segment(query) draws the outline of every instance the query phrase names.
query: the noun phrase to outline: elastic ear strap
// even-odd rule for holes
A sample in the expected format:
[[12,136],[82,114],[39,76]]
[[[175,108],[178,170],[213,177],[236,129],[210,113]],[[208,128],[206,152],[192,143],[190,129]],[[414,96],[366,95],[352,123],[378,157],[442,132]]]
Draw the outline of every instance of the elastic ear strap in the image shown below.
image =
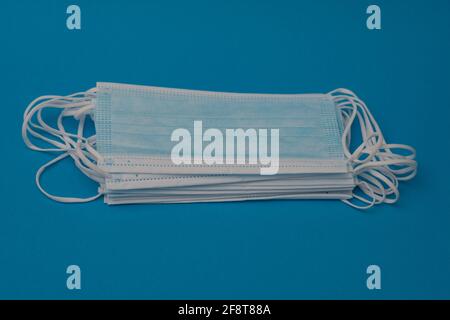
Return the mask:
[[[36,174],[36,183],[40,191],[48,197],[59,202],[68,202],[72,203],[93,201],[103,194],[99,193],[94,196],[85,198],[67,197],[56,196],[49,193],[41,186],[40,177],[45,170],[56,163],[70,156],[79,170],[88,177],[100,184],[104,183],[105,177],[108,175],[96,165],[101,156],[95,151],[95,135],[88,137],[84,136],[85,117],[93,111],[94,107],[93,99],[95,98],[96,89],[94,88],[84,92],[77,93],[67,96],[61,96],[49,95],[40,97],[31,102],[24,112],[22,131],[22,136],[25,143],[30,149],[43,152],[63,152],[39,168]],[[57,127],[53,127],[44,121],[43,112],[46,108],[59,109],[60,113],[57,120]],[[77,133],[73,133],[67,132],[62,121],[64,117],[73,117],[79,121]],[[52,147],[41,147],[34,144],[30,139],[30,135],[49,144]],[[38,122],[33,122],[34,117]]]
[[56,157],[39,168],[36,174],[36,184],[41,192],[49,198],[56,201],[66,203],[80,203],[89,202],[94,200],[100,197],[103,193],[99,193],[91,197],[83,198],[70,197],[66,197],[56,196],[49,193],[42,187],[40,182],[40,178],[43,172],[49,167],[69,156],[70,155],[68,152],[60,155]]
[[[380,203],[394,203],[399,199],[398,182],[412,179],[417,174],[416,150],[410,146],[402,144],[387,144],[380,128],[364,102],[351,91],[346,89],[338,89],[329,93],[336,105],[342,118],[344,126],[342,136],[342,144],[345,156],[353,169],[357,188],[367,196],[365,198],[353,192],[353,197],[367,205],[360,205],[348,200],[342,201],[358,209],[366,209]],[[354,150],[349,150],[352,139],[351,131],[353,125],[357,122],[359,123],[362,141]],[[394,151],[403,150],[409,154],[404,155]]]

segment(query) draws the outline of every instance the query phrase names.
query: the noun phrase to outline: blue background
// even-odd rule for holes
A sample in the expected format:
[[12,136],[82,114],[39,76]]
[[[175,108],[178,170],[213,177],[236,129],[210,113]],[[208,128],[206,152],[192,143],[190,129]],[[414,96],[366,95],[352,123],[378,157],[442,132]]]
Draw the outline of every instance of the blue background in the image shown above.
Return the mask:
[[[371,31],[366,28],[366,8],[372,1],[238,1],[73,1],[82,9],[82,31],[69,31],[66,27],[66,11],[69,1],[7,1],[0,2],[0,66],[2,98],[0,208],[0,298],[157,298],[161,299],[232,298],[272,299],[323,298],[365,299],[394,298],[450,298],[450,275],[449,144],[450,1],[376,1],[382,11],[382,31]],[[32,99],[43,94],[67,94],[94,87],[97,81],[106,81],[220,91],[297,93],[326,92],[339,87],[349,87],[367,102],[389,141],[414,145],[418,151],[419,173],[414,180],[400,185],[401,199],[396,205],[381,205],[363,213],[336,201],[276,201],[212,204],[107,206],[100,200],[87,204],[60,204],[43,197],[34,184],[34,173],[50,156],[28,150],[21,141],[22,112]],[[51,192],[67,195],[87,195],[95,192],[95,185],[76,171],[68,161],[48,171],[42,180]],[[82,291],[69,291],[66,287],[66,266],[78,264],[82,271]],[[366,267],[375,263],[382,268],[382,290],[369,291],[366,287]]]

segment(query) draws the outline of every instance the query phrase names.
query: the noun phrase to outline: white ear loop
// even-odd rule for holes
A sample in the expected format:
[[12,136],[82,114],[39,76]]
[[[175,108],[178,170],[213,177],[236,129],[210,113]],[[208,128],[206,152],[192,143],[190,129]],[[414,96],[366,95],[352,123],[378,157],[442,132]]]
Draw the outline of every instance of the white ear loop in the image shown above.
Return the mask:
[[[107,173],[98,167],[97,164],[101,157],[95,149],[95,135],[88,137],[84,137],[84,130],[86,115],[90,114],[94,108],[93,100],[95,97],[96,87],[85,92],[81,92],[67,96],[55,96],[53,95],[40,97],[31,102],[24,112],[24,119],[22,129],[22,136],[25,143],[30,149],[45,152],[64,152],[39,168],[36,174],[36,183],[40,191],[48,197],[56,201],[63,202],[86,202],[94,200],[101,196],[101,192],[91,197],[83,198],[63,197],[50,194],[41,186],[40,179],[43,172],[49,167],[69,156],[73,159],[75,164],[80,171],[91,179],[101,184],[104,183]],[[51,108],[62,109],[57,120],[57,129],[45,122],[42,115],[42,111],[47,108]],[[63,124],[63,118],[71,116],[79,120],[78,129],[76,134],[67,132]],[[32,143],[29,137],[29,134],[53,146],[49,148],[40,147]],[[35,116],[38,123],[31,121]]]
[[[385,140],[378,124],[363,101],[358,98],[352,91],[345,89],[338,89],[329,93],[335,102],[343,120],[344,126],[342,137],[342,142],[344,153],[353,169],[355,177],[356,185],[368,198],[362,197],[354,192],[352,196],[367,205],[360,205],[348,200],[342,200],[346,203],[358,209],[366,209],[380,203],[395,203],[399,198],[398,181],[406,181],[411,179],[417,174],[417,162],[414,160],[416,155],[415,149],[407,145],[401,144],[387,144]],[[352,152],[350,146],[352,140],[351,133],[351,128],[357,118],[360,125],[362,141],[360,145]],[[405,155],[393,152],[397,149],[409,152],[409,154]]]

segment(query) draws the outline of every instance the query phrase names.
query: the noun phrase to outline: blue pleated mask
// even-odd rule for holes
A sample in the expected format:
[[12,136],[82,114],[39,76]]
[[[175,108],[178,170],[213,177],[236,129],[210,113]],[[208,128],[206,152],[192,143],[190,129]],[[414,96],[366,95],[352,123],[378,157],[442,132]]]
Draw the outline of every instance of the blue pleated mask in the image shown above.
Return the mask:
[[[95,107],[95,121],[97,136],[97,150],[103,156],[102,167],[109,172],[128,172],[176,174],[184,173],[197,174],[207,173],[225,174],[244,174],[265,173],[260,170],[273,164],[236,160],[241,158],[258,160],[260,149],[250,147],[250,139],[245,140],[246,146],[240,154],[235,148],[235,161],[226,162],[228,142],[234,138],[226,134],[227,130],[240,129],[245,132],[251,129],[256,135],[259,144],[264,137],[267,142],[267,149],[263,156],[277,156],[278,168],[275,173],[298,173],[347,172],[348,169],[341,143],[342,122],[332,97],[325,94],[245,94],[212,92],[105,83],[98,83]],[[192,160],[176,165],[171,157],[176,143],[173,138],[173,133],[180,128],[191,132],[191,148],[183,152],[184,156]],[[214,149],[215,159],[225,159],[221,161],[209,161],[202,151],[207,151],[211,140],[203,141],[202,146],[195,142],[195,132],[208,135],[210,131],[223,133],[223,139]],[[273,148],[275,139],[278,144],[278,148]],[[234,142],[234,146],[238,145],[237,137]],[[203,156],[203,161],[194,161]]]
[[[45,96],[35,99],[25,111],[22,132],[23,140],[30,149],[46,152],[60,152],[58,156],[42,166],[37,172],[36,181],[39,188],[48,197],[61,202],[87,202],[104,195],[108,204],[126,203],[227,201],[263,199],[339,199],[357,208],[367,208],[379,203],[395,203],[399,197],[398,183],[415,177],[416,171],[415,150],[408,145],[387,143],[378,124],[363,101],[349,90],[339,89],[326,94],[251,94],[198,91],[109,83],[98,83],[96,88],[67,96]],[[99,194],[84,199],[51,195],[40,185],[40,176],[45,169],[67,157],[71,157],[80,171],[99,184]],[[45,122],[41,111],[48,108],[61,110],[55,127]],[[63,124],[66,117],[78,119],[78,130],[70,133]],[[94,120],[96,134],[86,137],[84,127],[89,116]],[[359,123],[360,143],[355,144],[351,129],[355,123]],[[35,145],[34,138],[42,140],[51,148]],[[361,204],[355,204],[350,198],[356,199]]]

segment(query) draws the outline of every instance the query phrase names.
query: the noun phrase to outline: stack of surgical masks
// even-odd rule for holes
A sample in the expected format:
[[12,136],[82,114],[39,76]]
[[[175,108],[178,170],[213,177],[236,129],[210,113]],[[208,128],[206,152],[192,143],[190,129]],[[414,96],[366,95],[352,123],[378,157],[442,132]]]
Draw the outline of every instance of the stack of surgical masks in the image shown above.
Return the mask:
[[[37,171],[36,182],[40,190],[51,199],[62,202],[88,202],[102,196],[107,204],[154,203],[177,203],[274,199],[339,199],[356,208],[367,208],[380,203],[395,203],[399,196],[398,187],[399,181],[412,179],[416,173],[415,150],[407,145],[387,143],[377,123],[364,102],[349,90],[339,89],[326,94],[251,94],[198,91],[98,82],[96,88],[67,96],[43,96],[31,102],[24,114],[22,133],[26,145],[33,150],[56,153],[55,157]],[[51,195],[41,186],[40,177],[46,168],[67,157],[72,158],[75,166],[84,174],[99,185],[99,194],[88,198],[71,198]],[[50,107],[61,111],[55,124],[48,124],[42,111]],[[85,136],[85,125],[87,117],[94,119],[96,134],[89,137]],[[78,130],[71,132],[65,128],[64,120],[67,116],[78,120]],[[36,138],[43,140],[48,146],[35,145]]]

